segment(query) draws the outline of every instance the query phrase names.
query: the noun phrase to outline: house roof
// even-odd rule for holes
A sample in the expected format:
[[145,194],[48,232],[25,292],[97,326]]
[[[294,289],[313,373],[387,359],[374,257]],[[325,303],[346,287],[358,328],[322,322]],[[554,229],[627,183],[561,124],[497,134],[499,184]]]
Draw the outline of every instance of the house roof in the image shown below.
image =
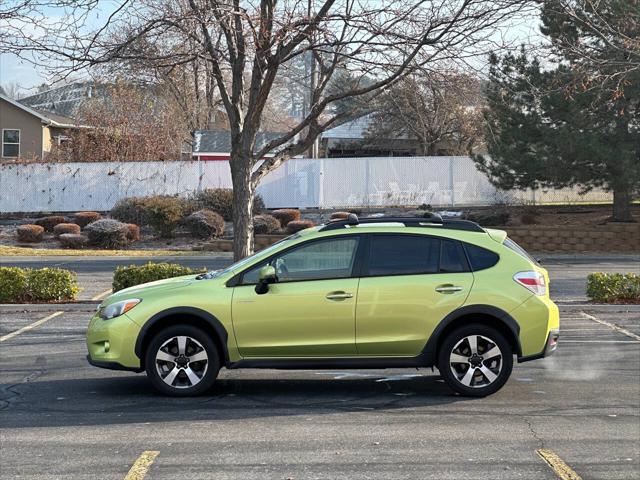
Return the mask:
[[[202,130],[194,132],[194,140],[193,153],[227,153],[231,152],[231,135],[229,131],[223,130]],[[255,149],[258,150],[272,140],[282,137],[283,133],[271,132],[259,132],[257,135]]]
[[62,128],[73,128],[77,127],[74,120],[70,118],[44,111],[31,108],[0,93],[0,99],[1,99],[22,110],[40,119],[44,123],[51,126]]
[[54,113],[61,116],[74,118],[77,114],[79,109],[83,102],[92,97],[105,97],[107,93],[104,85],[96,83],[92,81],[82,81],[54,88],[19,99],[20,103],[37,110],[42,110]]
[[369,126],[372,120],[371,115],[365,115],[337,126],[322,133],[322,138],[339,139],[363,139],[365,135],[365,132]]

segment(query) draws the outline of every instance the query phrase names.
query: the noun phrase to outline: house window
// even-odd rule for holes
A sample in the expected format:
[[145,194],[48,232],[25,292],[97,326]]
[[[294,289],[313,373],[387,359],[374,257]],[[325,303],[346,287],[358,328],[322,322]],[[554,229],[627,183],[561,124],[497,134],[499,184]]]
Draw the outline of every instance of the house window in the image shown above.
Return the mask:
[[20,130],[16,129],[3,129],[2,134],[2,157],[19,157],[20,153]]

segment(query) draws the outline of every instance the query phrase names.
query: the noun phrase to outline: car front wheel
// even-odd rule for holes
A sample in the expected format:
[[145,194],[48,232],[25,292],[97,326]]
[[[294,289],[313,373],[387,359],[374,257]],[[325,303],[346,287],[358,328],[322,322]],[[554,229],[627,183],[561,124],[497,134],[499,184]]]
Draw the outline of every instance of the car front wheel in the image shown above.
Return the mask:
[[214,342],[203,330],[187,325],[177,325],[164,329],[153,337],[146,352],[145,363],[147,375],[154,387],[162,393],[171,396],[191,396],[201,394],[210,388],[217,377],[220,367],[218,352]]
[[513,368],[513,353],[509,344],[500,332],[489,326],[478,324],[471,324],[455,330],[445,338],[439,350],[438,359],[438,367],[441,375],[449,387],[462,395],[480,397],[492,394],[499,390],[507,381]]

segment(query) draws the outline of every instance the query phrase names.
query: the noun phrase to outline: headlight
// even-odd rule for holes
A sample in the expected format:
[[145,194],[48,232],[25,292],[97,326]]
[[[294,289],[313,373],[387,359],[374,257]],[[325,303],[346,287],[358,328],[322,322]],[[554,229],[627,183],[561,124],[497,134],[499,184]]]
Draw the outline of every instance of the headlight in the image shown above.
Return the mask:
[[142,301],[139,299],[129,299],[127,300],[121,301],[100,309],[99,314],[100,318],[105,320],[114,318],[122,315],[130,310]]

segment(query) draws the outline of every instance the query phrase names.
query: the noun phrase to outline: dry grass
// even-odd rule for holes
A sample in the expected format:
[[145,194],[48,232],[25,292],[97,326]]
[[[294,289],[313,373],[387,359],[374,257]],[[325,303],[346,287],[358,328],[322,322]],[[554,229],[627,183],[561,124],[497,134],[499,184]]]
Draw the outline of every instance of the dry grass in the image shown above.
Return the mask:
[[46,249],[17,247],[0,245],[0,256],[111,256],[134,257],[163,256],[178,256],[201,255],[203,252],[172,250],[103,250],[81,249]]

